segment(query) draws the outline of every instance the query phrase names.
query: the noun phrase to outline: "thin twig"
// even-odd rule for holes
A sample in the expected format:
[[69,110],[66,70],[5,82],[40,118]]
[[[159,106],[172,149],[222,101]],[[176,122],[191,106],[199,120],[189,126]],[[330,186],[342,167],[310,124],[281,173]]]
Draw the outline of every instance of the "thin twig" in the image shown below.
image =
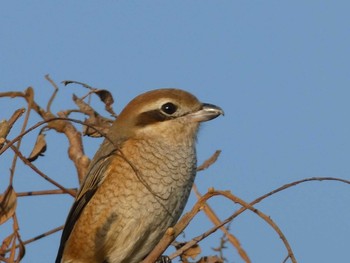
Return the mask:
[[[251,262],[247,254],[243,248],[242,247],[238,239],[225,228],[227,227],[221,226],[220,228],[227,238],[227,239],[237,250],[242,259],[247,263]],[[206,201],[204,207],[203,205],[203,210],[208,217],[213,223],[213,224],[217,226],[222,224],[221,220],[220,220],[211,207]],[[192,188],[199,201],[202,196],[199,192],[195,183]]]
[[[270,217],[266,215],[262,212],[238,197],[234,195],[228,191],[211,191],[213,192],[209,192],[200,199],[201,200],[196,203],[200,203],[202,204],[207,201],[207,199],[211,198],[212,196],[216,196],[220,195],[225,197],[236,203],[238,203],[244,207],[246,209],[248,209],[256,214],[260,217],[272,227],[280,237],[284,244],[293,263],[296,263],[296,260],[288,241],[278,226]],[[180,255],[189,248],[186,243],[182,248],[181,248],[171,255],[169,256],[171,259],[176,257]],[[211,193],[211,195],[207,195]]]
[[[345,179],[329,177],[311,177],[313,178],[308,178],[293,182],[282,186],[256,199],[252,202],[251,201],[250,205],[254,205],[260,202],[266,198],[270,196],[286,189],[297,185],[305,182],[320,181],[336,181],[348,184],[350,184],[350,181]],[[246,208],[242,207],[227,218],[221,222],[221,224],[213,227],[200,235],[194,238],[190,241],[185,244],[182,248],[184,251],[188,249],[201,241],[215,232],[222,226],[230,222],[246,210]],[[181,254],[179,251],[179,253],[175,252],[172,256],[172,258],[173,258]],[[286,257],[289,258],[289,255]]]
[[[44,237],[46,237],[59,231],[63,229],[64,227],[64,225],[57,227],[44,233],[29,239],[22,242],[23,245],[26,245],[33,242],[38,240]],[[8,249],[4,251],[6,252],[4,253],[7,253],[11,250],[9,249]],[[20,247],[19,246],[18,243],[15,247],[16,248]]]
[[62,225],[44,233],[32,238],[22,242],[24,243],[22,244],[26,245],[30,243],[40,239],[44,237],[48,236],[61,230],[64,228],[64,225]]
[[[17,195],[17,197],[23,197],[34,196],[45,195],[62,194],[66,194],[68,193],[61,189],[51,189],[53,190],[48,190],[34,191],[22,192],[16,193]],[[75,193],[77,192],[77,188],[71,188],[67,190],[73,193],[75,192]]]
[[188,225],[195,215],[200,211],[202,206],[204,202],[214,195],[213,193],[206,193],[193,207],[191,210],[184,215],[182,217],[178,222],[173,228],[169,228],[167,232],[156,246],[148,255],[142,262],[143,263],[152,263],[156,261],[159,257],[166,249],[175,239]]
[[49,74],[46,74],[45,77],[46,81],[47,79],[53,87],[54,89],[54,91],[49,100],[47,106],[46,110],[47,112],[51,112],[51,106],[53,102],[53,100],[54,100],[59,89],[55,82],[50,78]]
[[12,145],[11,148],[20,159],[33,170],[39,175],[46,180],[52,184],[59,188],[63,191],[69,194],[74,197],[75,196],[75,192],[68,189],[67,189],[49,177],[42,172],[34,165],[25,158],[22,154],[16,147]]
[[[77,171],[78,176],[80,183],[84,177],[87,172],[87,168],[89,164],[90,160],[84,153],[81,133],[69,122],[63,121],[59,121],[57,118],[57,122],[49,122],[49,128],[53,129],[60,133],[64,133],[68,139],[69,143],[68,156],[73,162]],[[52,112],[46,111],[39,106],[33,99],[34,93],[33,89],[30,87],[23,93],[16,93],[10,92],[4,93],[0,93],[0,97],[8,96],[13,97],[15,96],[22,97],[30,104],[30,108],[37,112],[44,120],[53,119],[56,117]],[[3,152],[1,150],[0,154]]]
[[[33,99],[34,93],[32,89],[28,88],[27,90],[28,100],[28,109],[25,116],[21,130],[21,133],[25,131],[28,123],[30,114],[34,99],[34,97]],[[15,171],[17,160],[17,155],[14,155],[13,161],[10,169],[11,173],[10,178],[10,183],[12,186]],[[18,140],[16,147],[18,149],[20,149],[21,142],[21,138],[20,140]]]

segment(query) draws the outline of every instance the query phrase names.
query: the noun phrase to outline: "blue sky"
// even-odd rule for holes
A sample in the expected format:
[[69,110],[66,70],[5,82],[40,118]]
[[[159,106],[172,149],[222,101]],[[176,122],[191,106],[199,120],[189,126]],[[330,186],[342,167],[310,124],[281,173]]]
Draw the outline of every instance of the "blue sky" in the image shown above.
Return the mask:
[[[12,3],[3,1],[0,13],[0,91],[23,90],[29,86],[35,87],[37,101],[44,106],[53,89],[43,76],[48,73],[57,82],[70,79],[84,82],[96,87],[110,89],[116,101],[115,108],[118,112],[136,95],[147,90],[164,87],[178,87],[194,93],[200,100],[221,106],[225,111],[225,116],[203,125],[198,138],[198,157],[200,163],[219,148],[223,152],[217,163],[208,170],[199,174],[196,181],[202,194],[211,186],[217,189],[229,190],[246,201],[250,201],[284,184],[307,177],[324,176],[350,179],[350,126],[349,122],[350,104],[350,25],[348,1],[112,1],[102,3],[94,1],[61,2],[57,1],[33,1]],[[336,182],[310,182],[290,189],[271,197],[256,206],[270,216],[280,227],[288,239],[299,262],[341,262],[348,258],[348,246],[350,239],[350,186]],[[256,215],[247,212],[231,223],[231,230],[237,237],[253,262],[282,262],[287,253],[276,233]],[[17,206],[22,238],[25,240],[62,224],[73,200],[67,196],[21,198]],[[47,135],[48,149],[44,157],[34,163],[51,177],[67,187],[77,187],[74,167],[66,158],[67,141],[64,137],[51,132]],[[25,262],[53,262],[60,237],[58,233],[27,246]],[[19,163],[16,171],[15,188],[17,192],[54,188]],[[59,94],[52,108],[54,112],[74,107],[71,98],[72,92],[81,95],[86,91],[79,87],[61,85]],[[234,212],[239,207],[217,197],[210,202],[222,219]],[[25,106],[22,100],[0,100],[0,119],[9,118],[14,109]],[[0,191],[6,189],[11,158],[9,153],[0,159]],[[187,240],[212,226],[201,214],[186,233]],[[219,246],[220,232],[201,244],[205,255],[214,254],[210,247]],[[22,152],[29,154],[35,139],[35,131],[23,141]],[[225,253],[230,262],[243,262],[229,243]],[[87,139],[87,155],[92,156],[101,141]],[[8,233],[9,225],[1,226],[0,235],[1,239]],[[102,112],[103,105],[95,98],[94,102]],[[40,119],[33,112],[31,125]],[[196,200],[192,196],[189,205]]]

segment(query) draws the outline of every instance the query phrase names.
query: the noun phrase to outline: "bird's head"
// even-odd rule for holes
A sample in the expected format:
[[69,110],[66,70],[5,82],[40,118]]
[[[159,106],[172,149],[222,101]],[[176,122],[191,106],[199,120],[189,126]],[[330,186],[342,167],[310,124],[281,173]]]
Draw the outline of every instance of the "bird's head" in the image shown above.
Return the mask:
[[116,136],[118,141],[123,141],[130,138],[137,139],[155,139],[176,140],[176,143],[189,140],[193,141],[196,136],[199,125],[202,122],[210,120],[224,114],[223,110],[219,107],[211,104],[202,103],[193,95],[185,91],[178,89],[160,89],[147,92],[140,95],[135,98],[125,107],[117,118],[111,129],[110,134],[112,138]]

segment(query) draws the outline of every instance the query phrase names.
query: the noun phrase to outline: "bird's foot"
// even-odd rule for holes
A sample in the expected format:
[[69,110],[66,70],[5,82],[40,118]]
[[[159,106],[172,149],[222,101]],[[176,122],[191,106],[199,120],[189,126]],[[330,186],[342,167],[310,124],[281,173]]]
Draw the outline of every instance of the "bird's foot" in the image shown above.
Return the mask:
[[171,263],[171,259],[167,256],[162,255],[155,263]]

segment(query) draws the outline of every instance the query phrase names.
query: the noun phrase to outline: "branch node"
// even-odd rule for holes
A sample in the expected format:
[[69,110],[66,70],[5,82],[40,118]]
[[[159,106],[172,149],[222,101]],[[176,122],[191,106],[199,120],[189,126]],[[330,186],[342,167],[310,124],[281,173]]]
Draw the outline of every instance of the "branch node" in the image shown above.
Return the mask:
[[169,227],[166,231],[166,234],[170,236],[174,236],[175,232],[174,228],[173,227]]
[[214,187],[210,187],[209,189],[208,187],[208,193],[214,193],[215,191]]

